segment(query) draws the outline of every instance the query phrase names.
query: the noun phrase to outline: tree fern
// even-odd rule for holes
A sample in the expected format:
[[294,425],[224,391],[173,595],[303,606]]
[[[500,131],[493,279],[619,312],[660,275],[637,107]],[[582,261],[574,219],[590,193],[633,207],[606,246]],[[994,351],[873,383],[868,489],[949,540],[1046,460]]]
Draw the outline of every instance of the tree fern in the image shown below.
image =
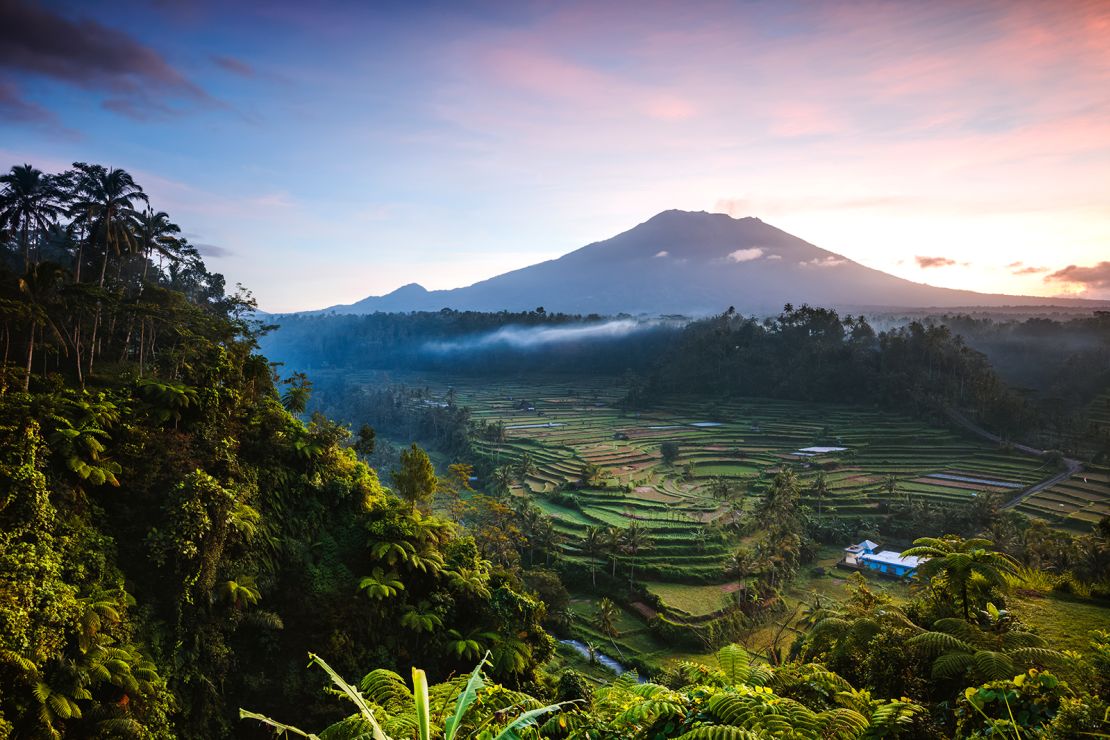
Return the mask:
[[851,740],[860,736],[869,726],[869,719],[855,710],[845,708],[838,708],[821,712],[816,716],[820,726],[820,733],[822,738],[827,738],[831,740]]
[[402,678],[394,672],[386,669],[375,669],[363,677],[359,683],[359,687],[367,699],[382,707],[392,714],[405,712],[412,705],[413,699],[412,693]]
[[739,644],[726,645],[717,652],[717,661],[725,675],[725,680],[733,686],[743,683],[747,680],[752,659],[750,654]]
[[919,716],[925,713],[924,708],[907,700],[892,700],[875,707],[869,719],[869,729],[861,736],[865,740],[876,740],[896,737]]
[[767,736],[763,734],[731,726],[714,725],[698,727],[680,736],[677,740],[764,740]]

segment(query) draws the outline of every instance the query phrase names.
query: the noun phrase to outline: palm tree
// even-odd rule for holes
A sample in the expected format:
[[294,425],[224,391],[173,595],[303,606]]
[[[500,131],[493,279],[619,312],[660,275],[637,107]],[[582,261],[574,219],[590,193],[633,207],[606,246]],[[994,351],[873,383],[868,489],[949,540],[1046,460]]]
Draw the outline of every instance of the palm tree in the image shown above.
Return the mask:
[[180,227],[170,221],[168,214],[162,211],[154,212],[149,206],[135,218],[135,225],[140,249],[144,258],[142,281],[146,282],[150,262],[154,252],[167,259],[174,261],[180,258],[177,251],[180,246],[180,241],[176,235],[180,233]]
[[512,468],[507,465],[501,465],[494,470],[491,477],[492,487],[491,493],[497,498],[504,498],[509,495],[514,478]]
[[76,216],[75,221],[87,227],[91,236],[100,243],[104,251],[98,283],[103,288],[110,251],[120,256],[124,251],[135,252],[137,240],[131,226],[141,217],[135,209],[138,203],[148,203],[148,198],[129,173],[124,170],[93,165],[79,165],[75,188],[75,195],[71,210]]
[[651,548],[652,542],[648,531],[636,522],[632,522],[621,534],[621,549],[629,558],[629,580],[630,590],[633,586],[634,578],[635,558],[641,552]]
[[[137,214],[134,207],[140,202],[147,203],[148,199],[129,173],[123,170],[95,165],[77,164],[71,213],[75,214],[74,224],[84,228],[93,243],[99,242],[103,250],[98,287],[103,290],[109,256],[113,251],[118,257],[125,251],[134,252],[136,241],[132,230]],[[92,374],[94,358],[97,352],[97,338],[101,315],[101,304],[98,300],[90,341],[88,373]]]
[[529,555],[529,567],[534,566],[534,552],[542,537],[543,528],[551,526],[540,510],[529,502],[525,500],[516,510],[519,526],[527,544]]
[[560,546],[564,540],[563,535],[554,528],[550,517],[544,517],[542,526],[537,533],[537,540],[544,553],[545,563],[545,567],[550,567],[553,556],[558,556]]
[[610,557],[612,568],[612,577],[616,578],[617,557],[621,551],[622,543],[622,531],[613,525],[604,529],[604,540],[605,550]]
[[3,188],[0,192],[0,230],[8,230],[19,235],[19,242],[24,258],[24,270],[29,270],[31,264],[29,232],[40,237],[64,210],[58,201],[59,191],[53,179],[30,165],[12,166],[10,172],[0,178]]
[[821,470],[816,477],[810,489],[810,493],[817,503],[818,515],[822,515],[822,508],[824,500],[829,496],[830,491],[825,472]]
[[[899,480],[895,475],[891,474],[885,477],[882,486],[886,494],[889,501],[893,501],[897,497],[899,486]],[[909,494],[907,490],[906,494],[908,503],[909,500]]]
[[965,621],[969,620],[972,607],[972,594],[973,590],[988,591],[992,588],[1004,588],[1006,584],[1005,576],[1014,574],[1018,566],[1017,562],[1008,555],[989,549],[994,545],[990,540],[975,538],[965,540],[959,536],[948,535],[943,538],[921,538],[914,541],[914,546],[902,553],[903,556],[915,556],[927,559],[918,566],[917,573],[935,582],[961,605]]
[[530,453],[524,451],[516,466],[516,473],[522,485],[525,485],[526,477],[536,472],[537,467],[533,457]]
[[756,555],[752,550],[744,546],[739,546],[727,560],[725,566],[725,573],[734,577],[738,586],[737,599],[745,590],[745,584],[755,565]]
[[605,635],[611,638],[617,636],[619,633],[615,625],[615,620],[619,615],[620,610],[616,603],[607,597],[603,597],[599,601],[595,610],[594,621],[595,626]]
[[591,559],[590,566],[592,585],[596,590],[596,577],[597,567],[596,560],[602,559],[607,551],[607,544],[604,530],[596,526],[589,526],[580,547],[581,552]]
[[761,524],[768,528],[773,525],[777,529],[783,529],[792,530],[796,528],[791,525],[795,520],[799,495],[799,481],[797,475],[791,468],[783,466],[777,473],[759,506],[757,514]]

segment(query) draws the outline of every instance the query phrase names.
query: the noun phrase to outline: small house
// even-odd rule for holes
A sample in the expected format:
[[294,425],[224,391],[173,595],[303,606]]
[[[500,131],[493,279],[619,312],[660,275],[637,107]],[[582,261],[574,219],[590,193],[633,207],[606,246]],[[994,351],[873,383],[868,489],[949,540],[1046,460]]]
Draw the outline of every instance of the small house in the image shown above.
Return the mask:
[[845,548],[844,564],[849,567],[869,570],[880,574],[899,578],[912,576],[922,560],[915,556],[902,556],[900,552],[889,550],[879,550],[879,545],[869,540]]
[[863,554],[870,554],[875,552],[879,546],[875,543],[869,540],[864,540],[863,542],[845,548],[845,553],[844,560],[845,564],[854,567],[860,567],[859,556]]

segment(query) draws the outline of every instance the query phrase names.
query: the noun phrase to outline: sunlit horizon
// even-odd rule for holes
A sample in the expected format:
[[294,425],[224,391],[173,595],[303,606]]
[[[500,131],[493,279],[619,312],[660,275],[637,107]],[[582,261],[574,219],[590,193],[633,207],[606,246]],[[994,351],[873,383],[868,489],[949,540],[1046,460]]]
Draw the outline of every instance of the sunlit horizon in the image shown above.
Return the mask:
[[200,3],[187,6],[125,2],[107,19],[81,3],[6,3],[0,30],[0,163],[58,171],[79,160],[126,168],[201,248],[213,269],[252,289],[264,310],[283,312],[349,303],[415,282],[429,289],[460,287],[604,240],[671,208],[754,216],[822,248],[917,283],[990,293],[1110,299],[1110,5],[1100,2],[795,3],[441,4],[427,7]]

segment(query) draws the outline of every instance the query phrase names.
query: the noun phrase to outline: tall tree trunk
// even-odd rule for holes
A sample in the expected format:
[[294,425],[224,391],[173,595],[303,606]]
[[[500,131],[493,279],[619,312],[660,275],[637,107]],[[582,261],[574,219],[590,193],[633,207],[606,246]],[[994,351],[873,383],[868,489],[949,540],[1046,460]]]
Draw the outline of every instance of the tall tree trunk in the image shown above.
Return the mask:
[[87,374],[91,376],[93,372],[94,359],[97,349],[97,334],[100,317],[100,303],[98,299],[97,308],[94,317],[94,321],[89,344],[89,353]]
[[139,377],[142,378],[144,374],[144,361],[145,339],[145,318],[140,318],[139,358]]
[[24,256],[24,264],[25,272],[30,271],[30,256],[29,243],[27,237],[27,226],[26,217],[24,214],[21,230],[21,239]]
[[25,393],[29,392],[29,385],[32,371],[34,346],[34,333],[35,325],[32,321],[30,325],[30,336],[28,346],[28,350],[23,389]]
[[[105,280],[111,237],[111,203],[105,211],[105,231],[104,254],[99,276],[98,287],[103,290]],[[91,338],[89,345],[89,358],[88,373],[91,377],[93,371],[94,357],[98,350],[98,331],[101,317],[102,303],[98,297]]]
[[79,285],[81,281],[81,271],[83,259],[83,231],[82,233],[82,237],[79,237],[77,244],[77,251],[74,269],[74,282]]
[[78,382],[83,391],[85,386],[82,368],[82,360],[81,351],[79,330],[75,330],[72,342],[75,354],[75,366]]
[[104,254],[99,275],[98,286],[103,289],[105,281],[108,258],[108,254],[109,246],[106,241]]

